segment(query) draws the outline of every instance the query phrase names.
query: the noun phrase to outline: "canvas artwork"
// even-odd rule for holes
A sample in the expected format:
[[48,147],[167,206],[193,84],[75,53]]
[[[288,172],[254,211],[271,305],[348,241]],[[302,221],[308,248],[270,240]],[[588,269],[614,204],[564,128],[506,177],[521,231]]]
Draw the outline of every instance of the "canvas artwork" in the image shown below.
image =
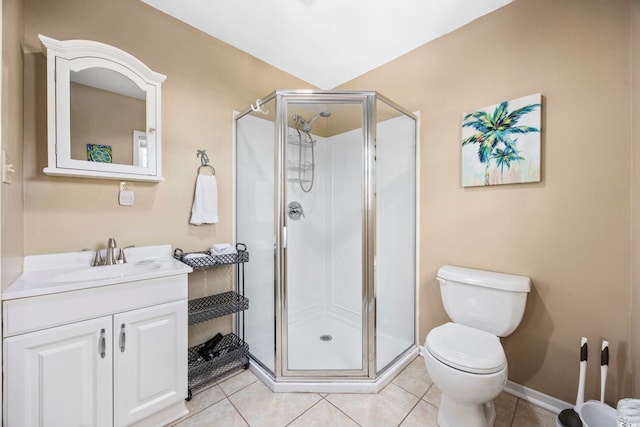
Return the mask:
[[87,160],[89,161],[105,163],[112,163],[112,147],[108,145],[92,144],[87,144]]
[[464,114],[462,122],[462,187],[482,186],[534,182],[540,182],[541,154],[541,94],[534,94],[482,108],[476,111]]

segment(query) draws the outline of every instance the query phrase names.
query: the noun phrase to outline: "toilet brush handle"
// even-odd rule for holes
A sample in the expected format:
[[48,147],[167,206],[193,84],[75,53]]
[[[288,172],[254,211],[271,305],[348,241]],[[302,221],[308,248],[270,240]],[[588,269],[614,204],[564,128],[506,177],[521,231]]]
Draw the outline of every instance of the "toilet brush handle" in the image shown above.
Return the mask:
[[584,401],[584,395],[585,379],[587,363],[588,355],[588,346],[586,337],[582,337],[581,343],[580,356],[580,371],[578,389],[575,408],[578,412]]
[[600,399],[601,403],[604,403],[604,397],[606,385],[606,380],[608,368],[609,358],[609,354],[608,341],[603,340],[602,344],[601,355],[601,369],[600,367],[601,373],[601,394]]
[[583,337],[581,341],[580,361],[582,362],[586,362],[588,358],[588,349],[587,338]]

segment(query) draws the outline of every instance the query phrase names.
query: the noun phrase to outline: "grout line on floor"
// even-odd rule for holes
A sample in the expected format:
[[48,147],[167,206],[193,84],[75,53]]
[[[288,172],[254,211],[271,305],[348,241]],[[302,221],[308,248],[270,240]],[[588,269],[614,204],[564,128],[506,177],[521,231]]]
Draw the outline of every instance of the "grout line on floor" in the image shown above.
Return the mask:
[[420,400],[425,396],[433,384],[427,388],[425,392],[424,392],[419,396],[413,393],[412,391],[408,390],[400,385],[401,384],[396,384],[392,382],[389,384],[393,384],[395,385],[404,391],[410,394],[415,397],[416,397]]
[[420,403],[421,401],[420,397],[418,400],[413,406],[407,413],[403,418],[398,425],[398,426],[402,425],[402,424],[407,418],[415,409]]
[[520,397],[516,399],[516,404],[512,413],[510,423],[509,421],[509,426],[514,427],[514,424],[518,407],[521,401]]
[[[338,407],[332,403],[332,402],[325,398],[325,399],[329,404],[335,408],[349,419],[354,422],[357,426],[362,427],[359,423],[346,413],[343,411]],[[329,396],[330,394],[326,395]]]
[[251,427],[251,425],[248,421],[240,411],[227,396],[226,400],[228,400],[229,404],[233,407],[238,414],[246,424],[247,426]]
[[288,423],[285,425],[288,426],[290,425],[294,422],[299,418],[316,406],[324,399],[321,395],[320,398],[320,399],[311,406],[305,410]]
[[[252,385],[259,380],[256,376],[255,380],[245,385],[239,389],[229,394],[220,386],[220,383],[216,383],[226,397],[229,397],[243,390]],[[225,381],[236,376],[236,375],[233,376],[226,379],[225,380]],[[240,373],[236,374],[239,375]]]
[[[195,411],[187,407],[188,414],[187,414],[170,424],[172,426],[177,425],[188,420],[190,418],[218,403],[227,398],[223,396],[223,398],[209,405],[199,409]],[[198,393],[192,394],[192,400],[199,394],[203,393],[211,388],[216,387],[220,387],[215,383],[213,383],[209,386],[205,387],[201,389]],[[224,395],[224,392],[221,388],[221,390]]]

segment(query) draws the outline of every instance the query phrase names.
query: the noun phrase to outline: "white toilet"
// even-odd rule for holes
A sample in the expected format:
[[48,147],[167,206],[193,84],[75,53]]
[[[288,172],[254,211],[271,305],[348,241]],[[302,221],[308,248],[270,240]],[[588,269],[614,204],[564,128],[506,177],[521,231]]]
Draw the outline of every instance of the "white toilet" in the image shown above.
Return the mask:
[[518,327],[524,313],[527,295],[531,288],[530,278],[526,277],[444,265],[438,271],[437,276],[445,309],[452,322],[434,328],[427,335],[424,347],[424,356],[427,369],[433,381],[442,393],[437,419],[439,427],[492,427],[495,420],[495,410],[492,400],[501,393],[508,377],[507,362],[499,337],[508,336]]

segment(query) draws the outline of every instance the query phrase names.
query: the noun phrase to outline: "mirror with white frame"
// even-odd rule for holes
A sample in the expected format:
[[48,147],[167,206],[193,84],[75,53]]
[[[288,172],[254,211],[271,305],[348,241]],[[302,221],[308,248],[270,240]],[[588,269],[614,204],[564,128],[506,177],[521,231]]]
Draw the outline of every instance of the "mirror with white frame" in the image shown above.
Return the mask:
[[47,59],[48,155],[48,166],[44,170],[44,174],[53,175],[146,181],[158,182],[163,180],[161,172],[161,146],[160,105],[161,85],[166,77],[149,69],[146,65],[131,55],[115,47],[94,41],[80,40],[59,41],[39,34]]

